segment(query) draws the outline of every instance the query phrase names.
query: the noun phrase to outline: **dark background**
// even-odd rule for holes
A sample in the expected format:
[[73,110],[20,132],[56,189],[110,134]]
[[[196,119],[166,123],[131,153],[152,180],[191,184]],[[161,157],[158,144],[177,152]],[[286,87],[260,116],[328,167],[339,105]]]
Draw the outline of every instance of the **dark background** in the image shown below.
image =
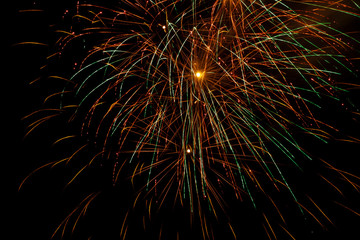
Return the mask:
[[[7,177],[3,182],[10,191],[10,199],[6,194],[2,195],[8,202],[3,205],[8,224],[6,236],[11,236],[11,239],[49,239],[56,228],[72,209],[91,191],[104,190],[105,194],[95,203],[100,207],[90,212],[90,220],[73,235],[72,239],[86,239],[87,231],[91,228],[93,239],[116,239],[122,221],[116,217],[117,211],[122,211],[129,204],[124,197],[133,193],[128,188],[119,193],[109,186],[110,178],[106,169],[90,173],[88,177],[68,188],[63,188],[72,172],[63,167],[42,170],[32,176],[18,192],[18,187],[22,181],[31,171],[45,163],[56,160],[69,154],[53,147],[54,137],[67,131],[71,133],[77,127],[60,125],[55,128],[56,122],[38,129],[28,137],[24,139],[27,121],[22,118],[42,106],[44,99],[51,91],[52,86],[58,83],[44,81],[40,84],[28,84],[44,74],[42,67],[46,64],[46,60],[57,37],[54,31],[58,25],[64,25],[63,17],[66,10],[74,10],[76,1],[34,1],[21,0],[3,9],[10,16],[3,20],[6,24],[2,34],[5,41],[5,52],[3,82],[3,112],[5,141],[2,158],[4,162],[3,169],[4,175],[11,171],[10,182]],[[311,195],[317,195],[318,200],[329,212],[334,225],[326,224],[327,231],[322,230],[313,221],[300,218],[290,219],[291,224],[290,228],[297,239],[360,239],[360,217],[333,203],[338,201],[360,213],[360,195],[351,185],[338,180],[345,197],[334,194],[324,186],[322,193],[318,191],[320,185],[312,180],[317,181],[316,174],[324,170],[315,163],[308,163],[305,167],[305,178],[289,180],[299,188],[303,188]],[[341,169],[359,175],[360,158],[358,153],[360,148],[358,144],[330,141],[328,146],[304,141],[312,152],[335,164]],[[322,114],[344,132],[355,137],[360,137],[360,124],[354,115],[348,114],[340,103],[328,102],[325,107]],[[251,238],[246,233],[242,236],[238,235],[239,239],[267,239],[266,236],[258,232],[258,227],[251,228],[251,223],[259,219],[255,216],[250,216],[254,211],[239,206],[229,215],[235,215],[233,219],[241,219],[238,224],[247,224]],[[351,98],[354,103],[360,106],[359,90],[354,90],[343,98]],[[171,225],[180,225],[187,220],[186,216],[180,219],[174,217],[171,221]],[[22,42],[42,42],[49,46],[16,44]],[[188,229],[188,239],[199,239],[200,236]],[[145,239],[157,239],[157,233],[152,236],[148,234],[138,234]],[[356,82],[360,79],[350,74],[343,76],[350,81]],[[346,22],[345,28],[355,28],[356,22]],[[214,228],[221,232],[221,223],[214,223]],[[39,9],[44,11],[21,11],[28,9]],[[225,233],[221,239],[232,239]],[[289,237],[279,235],[278,239],[289,239]],[[346,107],[354,108],[344,100]],[[359,68],[356,61],[354,68]],[[334,179],[341,178],[334,174]],[[69,234],[63,239],[70,239]],[[160,221],[155,220],[155,226]],[[177,239],[170,236],[168,239]]]

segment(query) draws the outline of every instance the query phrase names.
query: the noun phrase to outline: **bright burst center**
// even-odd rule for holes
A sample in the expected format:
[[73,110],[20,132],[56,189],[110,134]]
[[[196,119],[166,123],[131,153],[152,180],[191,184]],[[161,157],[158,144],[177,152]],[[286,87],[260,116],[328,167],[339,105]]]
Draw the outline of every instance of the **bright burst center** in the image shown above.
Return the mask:
[[200,78],[202,75],[202,73],[200,72],[196,72],[195,76],[198,78]]

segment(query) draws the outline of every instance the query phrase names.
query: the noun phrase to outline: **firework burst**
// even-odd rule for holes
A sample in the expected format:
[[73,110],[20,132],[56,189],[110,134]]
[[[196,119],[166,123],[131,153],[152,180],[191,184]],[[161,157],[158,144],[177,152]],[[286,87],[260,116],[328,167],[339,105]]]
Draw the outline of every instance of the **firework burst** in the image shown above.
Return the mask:
[[[117,184],[124,175],[142,180],[134,205],[141,199],[151,204],[154,198],[159,210],[166,201],[177,202],[188,207],[192,216],[199,216],[204,239],[213,238],[206,222],[207,213],[218,216],[218,208],[225,212],[226,200],[221,192],[230,189],[238,200],[249,199],[257,209],[256,195],[262,194],[283,217],[272,197],[272,191],[284,191],[298,206],[301,212],[312,213],[299,202],[297,196],[284,175],[287,166],[294,166],[301,170],[302,163],[298,159],[311,159],[311,155],[299,143],[297,136],[305,133],[324,142],[330,137],[328,132],[333,127],[318,119],[316,112],[320,107],[317,100],[324,97],[336,99],[335,92],[344,91],[333,82],[342,71],[349,71],[350,62],[343,53],[352,48],[347,41],[358,42],[348,35],[339,31],[324,21],[326,12],[332,11],[357,17],[356,11],[342,1],[331,3],[327,1],[231,1],[185,1],[175,0],[150,1],[121,1],[116,9],[90,5],[81,5],[80,9],[87,9],[89,13],[73,16],[80,29],[69,32],[57,42],[61,48],[57,55],[66,54],[68,48],[75,42],[82,42],[87,54],[76,67],[75,72],[62,90],[48,97],[60,97],[61,106],[54,114],[33,123],[34,127],[68,109],[75,109],[69,120],[82,119],[81,135],[86,136],[99,151],[71,180],[71,182],[98,157],[113,163],[113,185]],[[61,160],[67,163],[90,144],[78,148],[71,157]],[[86,205],[96,197],[97,193],[88,196],[81,204]],[[265,212],[263,216],[269,232],[273,231]],[[233,227],[229,224],[230,229],[236,237]],[[122,235],[126,235],[123,224]],[[61,163],[57,161],[47,165]]]

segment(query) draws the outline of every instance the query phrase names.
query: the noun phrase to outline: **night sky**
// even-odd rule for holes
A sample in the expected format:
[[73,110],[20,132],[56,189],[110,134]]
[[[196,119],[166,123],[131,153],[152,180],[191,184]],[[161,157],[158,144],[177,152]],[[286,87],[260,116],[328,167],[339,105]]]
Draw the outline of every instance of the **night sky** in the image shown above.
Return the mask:
[[[3,127],[5,146],[2,159],[7,164],[3,166],[3,173],[11,172],[10,185],[7,177],[2,183],[10,188],[10,193],[9,203],[2,206],[8,216],[5,219],[11,226],[6,229],[4,234],[12,239],[49,239],[57,227],[79,202],[92,192],[103,192],[90,206],[86,215],[80,219],[79,225],[73,234],[69,234],[72,227],[71,222],[63,239],[102,239],[118,239],[122,223],[121,216],[131,203],[127,196],[133,196],[133,190],[130,186],[112,187],[111,166],[101,165],[101,168],[90,168],[84,177],[65,188],[73,172],[64,165],[42,169],[30,177],[19,192],[18,188],[24,178],[36,168],[46,163],[68,156],[72,150],[63,146],[59,147],[51,145],[58,135],[70,135],[78,130],[81,123],[76,121],[67,125],[61,118],[45,124],[25,138],[26,126],[32,122],[22,118],[43,106],[43,99],[63,84],[55,79],[43,79],[43,75],[52,75],[52,68],[41,68],[47,64],[46,57],[51,53],[59,34],[54,33],[58,26],[67,26],[70,21],[69,15],[76,5],[76,1],[59,1],[21,0],[2,10],[10,12],[10,16],[3,20],[6,26],[2,36],[6,39],[3,81],[3,103],[4,107],[3,118],[7,119]],[[318,205],[326,211],[333,224],[322,218],[326,230],[320,226],[308,214],[305,218],[294,208],[285,206],[289,229],[296,239],[360,239],[360,217],[340,205],[345,205],[360,214],[360,193],[350,184],[345,182],[340,175],[333,174],[332,180],[341,190],[343,196],[323,182],[319,182],[319,174],[331,175],[330,171],[319,164],[319,161],[309,161],[304,164],[302,173],[297,173],[293,168],[286,173],[291,184],[301,192],[316,197]],[[163,239],[176,239],[176,231],[181,231],[182,239],[202,239],[196,221],[191,229],[188,225],[189,215],[185,210],[168,203],[164,205],[164,209],[152,218],[152,225],[148,224],[145,233],[142,229],[142,216],[145,210],[141,206],[133,211],[128,224],[133,226],[129,231],[129,239],[159,239],[158,228],[163,224]],[[244,235],[238,234],[238,239],[268,239],[262,228],[262,213],[251,208],[251,204],[238,202],[233,197],[228,197],[231,210],[227,215],[219,217],[219,222],[209,217],[215,232],[224,237],[215,239],[233,239],[231,233],[226,227],[227,221],[231,221],[244,228]],[[360,115],[350,114],[348,110],[356,111],[356,106],[360,106],[360,91],[356,88],[341,96],[341,101],[322,100],[323,108],[319,114],[339,129],[341,133],[360,139]],[[360,177],[359,143],[342,142],[331,140],[327,145],[305,138],[301,140],[308,152],[333,164],[338,168]],[[360,21],[345,20],[339,25],[347,31],[357,31]],[[59,68],[54,68],[54,74],[71,75],[67,61]],[[359,84],[360,78],[346,72],[343,77],[347,81]],[[78,141],[70,142],[68,147],[81,146],[83,139]],[[41,42],[47,45],[17,44],[22,42]],[[278,235],[278,239],[292,239],[283,232]],[[360,69],[359,60],[354,60],[354,69]],[[360,183],[360,179],[352,178],[355,183]],[[28,9],[39,9],[42,11],[25,11]],[[34,85],[28,83],[40,78]],[[287,205],[286,201],[280,200],[280,204]],[[354,53],[354,58],[359,57],[359,53]],[[74,49],[75,58],[79,51]],[[60,239],[61,233],[53,238]],[[225,192],[224,197],[232,194]],[[91,158],[90,154],[82,157]],[[107,5],[112,6],[108,0]]]

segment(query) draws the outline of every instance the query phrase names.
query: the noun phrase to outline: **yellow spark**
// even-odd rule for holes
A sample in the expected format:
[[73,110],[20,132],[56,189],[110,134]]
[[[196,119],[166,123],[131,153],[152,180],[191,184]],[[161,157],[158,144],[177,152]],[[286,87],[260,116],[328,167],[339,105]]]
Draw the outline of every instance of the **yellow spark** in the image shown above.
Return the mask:
[[195,74],[196,77],[198,78],[202,77],[203,74],[199,71],[198,70]]

